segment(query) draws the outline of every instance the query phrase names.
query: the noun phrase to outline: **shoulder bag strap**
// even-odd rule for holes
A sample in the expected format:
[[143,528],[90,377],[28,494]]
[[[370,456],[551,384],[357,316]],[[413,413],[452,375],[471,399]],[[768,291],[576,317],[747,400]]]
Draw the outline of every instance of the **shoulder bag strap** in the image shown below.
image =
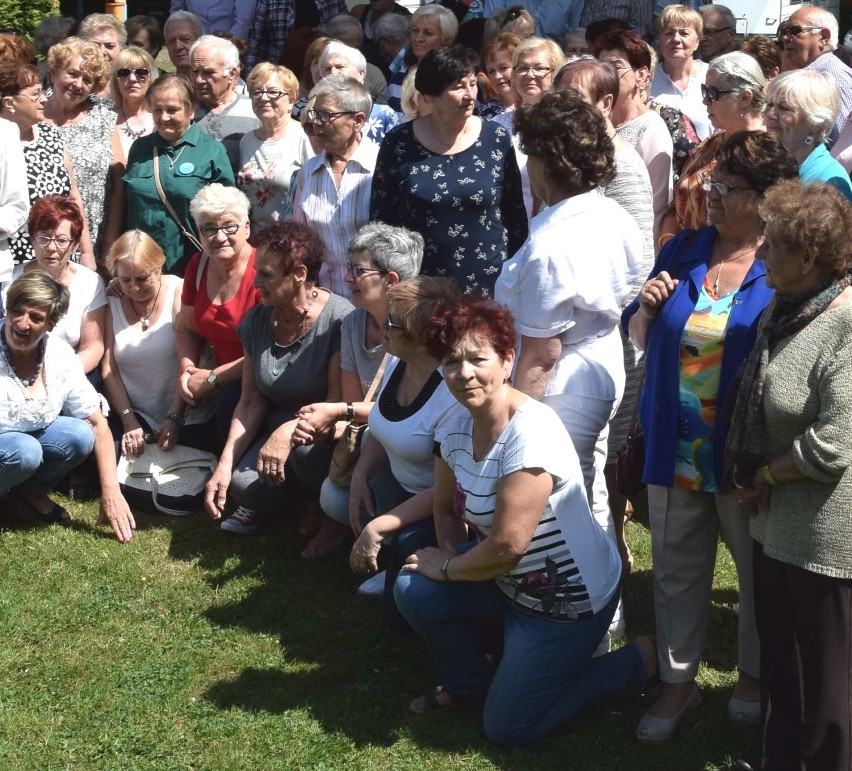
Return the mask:
[[196,247],[199,251],[203,250],[202,245],[195,235],[190,232],[186,229],[170,203],[166,197],[160,180],[158,147],[155,145],[153,149],[153,174],[156,188],[159,196],[166,209],[177,225],[182,235]]
[[391,354],[385,353],[379,368],[365,396],[365,401],[369,402],[373,401],[377,389],[382,380],[385,369],[390,356]]
[[196,284],[195,288],[197,294],[200,290],[203,270],[208,260],[208,257],[205,251],[202,250],[200,259],[197,267],[196,278]]

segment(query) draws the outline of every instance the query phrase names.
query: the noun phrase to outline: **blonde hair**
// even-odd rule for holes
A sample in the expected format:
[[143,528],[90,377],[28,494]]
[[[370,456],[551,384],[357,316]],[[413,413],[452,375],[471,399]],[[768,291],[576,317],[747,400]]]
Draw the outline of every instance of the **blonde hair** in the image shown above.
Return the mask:
[[419,109],[419,100],[422,96],[416,89],[414,85],[417,65],[414,65],[408,69],[402,85],[401,104],[402,111],[407,120],[412,120],[420,116]]
[[555,42],[546,38],[531,37],[524,40],[515,48],[512,57],[512,63],[513,69],[517,66],[520,59],[523,55],[537,51],[543,50],[548,58],[550,67],[554,70],[554,74],[564,60],[564,53],[559,45]]
[[118,108],[122,108],[122,98],[118,83],[117,71],[122,68],[135,68],[144,67],[149,70],[149,75],[145,85],[146,94],[157,74],[157,66],[153,59],[147,51],[139,47],[131,46],[120,51],[112,65],[112,71],[110,79],[112,98]]
[[266,62],[261,62],[254,67],[250,73],[246,81],[247,90],[250,91],[273,77],[277,77],[283,89],[288,95],[292,103],[297,99],[299,88],[299,83],[294,73],[287,67]]
[[658,18],[657,25],[658,31],[661,32],[667,27],[676,24],[692,27],[700,38],[703,32],[703,19],[701,14],[685,5],[674,4],[665,7]]
[[126,43],[127,39],[127,35],[125,27],[116,17],[111,14],[99,13],[92,13],[85,17],[81,22],[78,28],[78,35],[84,38],[88,38],[102,30],[109,29],[115,32],[119,43],[123,47]]
[[773,103],[783,101],[801,110],[804,114],[809,127],[815,134],[818,142],[824,142],[834,125],[840,108],[840,97],[838,85],[833,76],[819,71],[800,69],[796,69],[779,74],[769,82],[766,100]]
[[57,76],[60,71],[68,66],[74,57],[79,56],[81,60],[81,71],[92,80],[92,92],[100,92],[108,82],[109,74],[109,67],[98,45],[92,41],[78,37],[70,37],[63,42],[56,44],[49,49],[47,60],[49,73],[51,80]]
[[133,229],[124,233],[113,243],[106,257],[106,265],[110,274],[114,277],[120,264],[126,264],[138,266],[151,273],[160,272],[166,259],[164,252],[157,242],[146,233],[138,229]]

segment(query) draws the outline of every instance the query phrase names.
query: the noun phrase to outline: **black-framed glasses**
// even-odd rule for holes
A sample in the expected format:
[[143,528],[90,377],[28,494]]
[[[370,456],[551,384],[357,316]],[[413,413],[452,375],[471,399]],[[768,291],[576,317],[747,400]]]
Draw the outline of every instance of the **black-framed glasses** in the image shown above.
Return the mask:
[[724,89],[714,86],[707,86],[702,83],[700,87],[701,91],[702,99],[710,101],[712,103],[716,103],[724,94],[735,93],[736,89]]
[[536,78],[542,78],[554,71],[553,68],[542,66],[519,66],[514,68],[514,74],[522,76],[532,73]]
[[71,244],[75,242],[74,239],[64,236],[59,236],[53,237],[42,234],[39,234],[32,237],[32,241],[39,246],[46,246],[52,242],[61,250],[68,248]]
[[307,110],[307,119],[312,122],[324,124],[328,123],[335,118],[344,115],[352,115],[357,114],[353,111],[344,111],[332,112],[324,110]]
[[44,97],[44,90],[40,89],[33,94],[26,94],[21,92],[16,95],[27,99],[36,104],[40,102]]
[[795,38],[802,34],[803,32],[821,30],[823,27],[812,25],[792,25],[784,24],[779,27],[777,33],[778,38],[787,37]]
[[200,231],[203,236],[207,238],[214,238],[220,231],[226,235],[231,236],[237,233],[240,227],[247,221],[243,220],[237,223],[234,223],[221,226],[206,225],[200,228]]
[[713,29],[705,27],[703,29],[703,35],[710,36],[718,34],[722,32],[730,30],[734,28],[730,26],[720,27],[722,28]]
[[249,91],[249,95],[252,100],[256,100],[260,99],[264,96],[267,96],[270,101],[276,101],[286,94],[285,92],[277,88],[263,89],[257,88],[259,89],[253,89]]
[[116,72],[117,78],[123,80],[128,78],[132,74],[134,75],[137,81],[144,81],[148,79],[150,75],[149,69],[145,67],[135,68],[128,68],[119,68]]
[[702,182],[702,189],[706,192],[714,191],[719,195],[724,197],[731,193],[752,190],[752,188],[746,187],[735,187],[728,184],[707,179]]
[[367,268],[350,262],[345,264],[345,267],[347,274],[352,276],[355,280],[359,280],[366,274],[373,273],[377,273],[380,275],[386,275],[388,271],[384,270]]
[[500,26],[501,30],[519,18],[524,9],[522,6],[517,6],[517,5],[509,8],[503,21]]

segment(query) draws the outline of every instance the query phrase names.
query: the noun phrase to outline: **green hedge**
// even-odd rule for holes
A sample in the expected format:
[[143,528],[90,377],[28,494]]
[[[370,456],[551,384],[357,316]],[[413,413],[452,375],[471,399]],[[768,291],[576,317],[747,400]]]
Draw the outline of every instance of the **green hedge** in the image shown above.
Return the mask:
[[0,27],[6,29],[14,29],[19,33],[31,38],[36,27],[46,16],[59,14],[59,0],[0,0]]

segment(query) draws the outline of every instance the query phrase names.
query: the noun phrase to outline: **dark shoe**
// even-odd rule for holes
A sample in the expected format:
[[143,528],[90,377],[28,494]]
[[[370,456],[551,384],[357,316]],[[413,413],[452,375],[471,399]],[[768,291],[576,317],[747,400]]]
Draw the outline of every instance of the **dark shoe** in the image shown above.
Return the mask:
[[73,519],[71,513],[59,504],[55,504],[52,510],[47,514],[39,512],[39,516],[44,523],[48,524],[64,524],[69,522]]
[[[416,714],[424,714],[442,711],[449,709],[457,705],[460,701],[460,697],[450,694],[442,685],[437,687],[432,691],[426,693],[409,703],[409,710]],[[437,700],[439,695],[446,697],[441,701]]]

